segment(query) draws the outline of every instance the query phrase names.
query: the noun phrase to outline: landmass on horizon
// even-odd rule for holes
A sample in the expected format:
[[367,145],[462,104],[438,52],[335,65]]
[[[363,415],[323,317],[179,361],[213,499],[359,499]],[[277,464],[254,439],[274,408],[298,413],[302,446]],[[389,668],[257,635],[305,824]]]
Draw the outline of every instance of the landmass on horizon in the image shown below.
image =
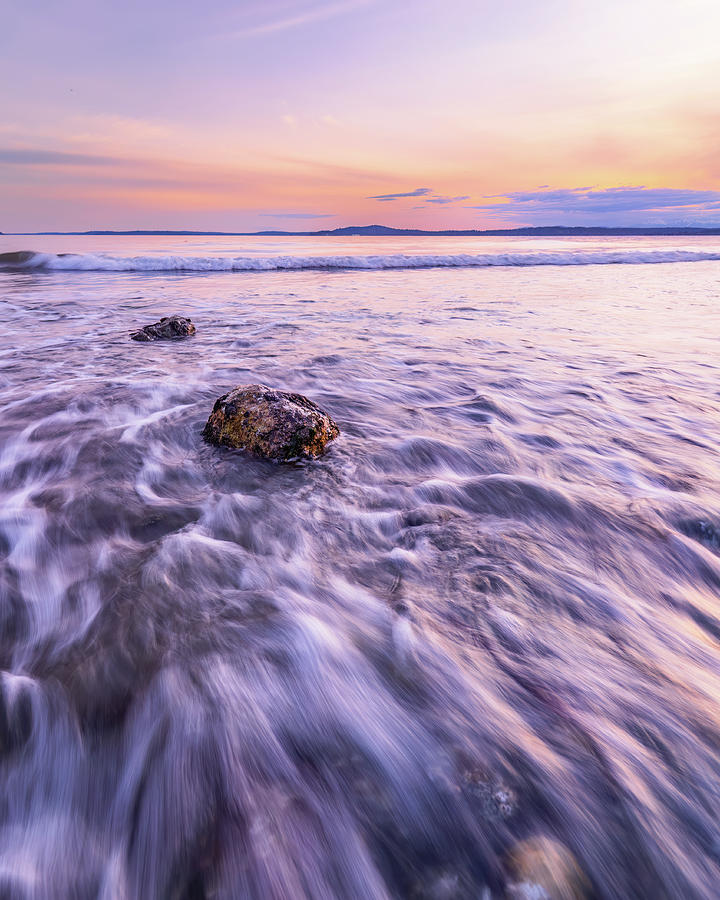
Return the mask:
[[123,236],[304,236],[308,237],[355,236],[538,236],[683,236],[720,235],[720,225],[712,227],[681,226],[653,227],[555,226],[530,226],[507,229],[454,229],[436,230],[401,228],[379,225],[347,226],[329,230],[301,231],[267,230],[251,232],[172,230],[93,230],[85,231],[7,232],[0,231],[0,235],[11,236],[39,236],[48,235]]

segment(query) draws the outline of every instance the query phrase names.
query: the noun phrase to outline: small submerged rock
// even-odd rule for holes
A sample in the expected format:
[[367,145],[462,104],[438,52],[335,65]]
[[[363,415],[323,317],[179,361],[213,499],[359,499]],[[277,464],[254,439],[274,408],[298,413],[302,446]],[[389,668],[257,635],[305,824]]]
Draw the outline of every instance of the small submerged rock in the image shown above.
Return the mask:
[[194,334],[196,330],[195,326],[189,318],[175,315],[161,318],[159,322],[146,326],[131,334],[131,339],[144,342],[166,339],[177,339]]
[[537,836],[522,841],[514,847],[508,859],[508,867],[512,880],[507,889],[507,896],[513,900],[584,900],[591,895],[590,886],[576,859],[567,847],[555,840],[544,836]]
[[303,457],[316,458],[322,455],[328,443],[339,435],[339,428],[329,415],[305,396],[255,384],[239,386],[218,399],[203,431],[203,437],[212,444],[244,449],[264,458],[286,460]]
[[508,819],[516,813],[518,806],[518,799],[516,793],[505,784],[485,778],[482,773],[477,770],[464,772],[462,787],[467,796],[473,800],[473,805],[477,807],[479,814],[488,821],[496,821]]

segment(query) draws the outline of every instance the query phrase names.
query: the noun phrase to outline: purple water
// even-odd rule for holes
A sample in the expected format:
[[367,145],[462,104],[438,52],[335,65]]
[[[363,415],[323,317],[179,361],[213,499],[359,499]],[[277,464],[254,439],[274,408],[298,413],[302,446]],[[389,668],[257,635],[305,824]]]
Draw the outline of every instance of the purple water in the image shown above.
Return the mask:
[[[31,898],[490,898],[543,896],[536,885],[515,883],[507,861],[518,843],[541,835],[568,849],[585,878],[584,897],[713,898],[720,882],[720,238],[535,241],[431,239],[3,238],[0,252],[28,249],[45,254],[30,265],[0,270],[0,306],[4,328],[0,364],[0,896]],[[238,384],[257,382],[307,394],[336,419],[342,434],[320,461],[281,466],[203,444],[200,433],[216,398]],[[351,268],[268,267],[266,271],[174,271],[168,260],[338,258],[361,260]],[[128,332],[172,312],[192,317],[198,333],[185,341],[136,345]],[[84,259],[164,259],[153,266],[52,268],[63,251]],[[443,268],[370,267],[369,258],[444,258]]]

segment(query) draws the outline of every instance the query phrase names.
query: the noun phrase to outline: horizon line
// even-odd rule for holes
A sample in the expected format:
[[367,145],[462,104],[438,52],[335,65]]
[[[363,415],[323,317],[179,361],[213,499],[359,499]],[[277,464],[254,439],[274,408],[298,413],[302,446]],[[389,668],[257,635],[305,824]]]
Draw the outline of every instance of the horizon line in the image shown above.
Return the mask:
[[266,229],[255,231],[236,231],[148,228],[122,229],[92,229],[65,231],[0,232],[0,236],[172,236],[328,236],[352,231],[363,232],[374,230],[388,234],[399,234],[439,236],[456,235],[492,235],[534,232],[539,233],[552,231],[581,233],[596,232],[604,233],[621,232],[656,234],[689,233],[698,234],[720,232],[720,222],[713,225],[530,225],[478,229],[474,228],[458,228],[432,229],[374,224],[368,225],[349,225],[309,231],[278,229]]

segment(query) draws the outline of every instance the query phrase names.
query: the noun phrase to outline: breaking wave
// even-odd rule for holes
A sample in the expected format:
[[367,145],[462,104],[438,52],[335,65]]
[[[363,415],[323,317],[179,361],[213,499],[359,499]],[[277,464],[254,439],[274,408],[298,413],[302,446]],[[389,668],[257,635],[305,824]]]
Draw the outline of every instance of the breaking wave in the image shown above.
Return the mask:
[[720,260],[720,252],[680,249],[645,250],[623,249],[582,251],[574,250],[477,254],[411,254],[296,256],[137,256],[127,257],[104,254],[51,254],[27,251],[0,254],[0,268],[32,270],[77,271],[157,272],[184,271],[188,272],[261,271],[324,269],[377,270],[396,269],[512,267],[676,263]]

